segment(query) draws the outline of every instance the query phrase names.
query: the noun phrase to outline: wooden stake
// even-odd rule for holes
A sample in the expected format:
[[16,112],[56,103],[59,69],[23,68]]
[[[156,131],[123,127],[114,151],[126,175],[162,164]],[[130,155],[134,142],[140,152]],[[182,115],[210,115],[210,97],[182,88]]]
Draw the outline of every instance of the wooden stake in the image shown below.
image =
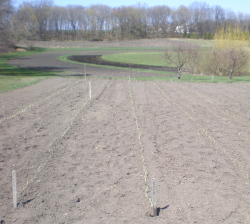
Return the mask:
[[86,80],[86,74],[87,76],[86,71],[86,67],[84,63],[84,70],[85,78]]
[[16,208],[17,208],[17,183],[16,172],[14,169],[12,172],[12,181],[13,195],[13,207]]
[[157,207],[156,203],[157,205],[156,200],[156,188],[155,179],[152,179],[152,216],[157,216]]
[[93,98],[92,97],[91,83],[90,81],[89,83],[89,99]]

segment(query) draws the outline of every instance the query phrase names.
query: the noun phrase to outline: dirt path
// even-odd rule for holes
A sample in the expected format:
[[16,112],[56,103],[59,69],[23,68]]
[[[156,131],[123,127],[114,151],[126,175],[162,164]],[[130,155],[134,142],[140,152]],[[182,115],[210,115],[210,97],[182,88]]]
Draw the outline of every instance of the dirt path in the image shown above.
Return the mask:
[[[52,78],[32,86],[6,93],[0,94],[1,109],[0,122],[1,133],[0,138],[1,145],[0,158],[0,219],[7,223],[29,224],[38,223],[156,223],[223,223],[250,223],[250,197],[249,190],[250,158],[249,147],[250,143],[249,84],[205,84],[154,82],[144,82],[123,80]],[[159,209],[159,216],[153,218],[149,216],[151,199],[151,178],[156,178],[157,196],[157,205]],[[19,205],[17,209],[12,208],[11,173],[15,168],[18,178]],[[89,81],[91,81],[93,92],[93,98],[89,100]]]

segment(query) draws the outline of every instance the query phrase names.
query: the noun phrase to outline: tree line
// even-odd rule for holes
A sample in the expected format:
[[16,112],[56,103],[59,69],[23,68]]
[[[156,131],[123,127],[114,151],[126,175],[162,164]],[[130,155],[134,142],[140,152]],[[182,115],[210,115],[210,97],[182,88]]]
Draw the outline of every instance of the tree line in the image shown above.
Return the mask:
[[138,3],[137,5],[131,6],[110,7],[103,4],[92,5],[87,7],[78,5],[69,5],[65,7],[54,5],[52,0],[48,0],[28,1],[21,4],[16,8],[13,7],[12,0],[0,0],[0,23],[1,41],[6,40],[14,42],[21,39],[36,40],[72,40],[113,40],[141,38],[156,38],[179,37],[204,38],[209,39],[213,37],[218,27],[230,24],[237,24],[243,29],[249,31],[250,27],[250,14],[236,13],[231,10],[223,9],[220,5],[211,6],[203,2],[195,2],[187,6],[182,5],[177,8],[171,8],[165,5],[149,7],[143,4]]

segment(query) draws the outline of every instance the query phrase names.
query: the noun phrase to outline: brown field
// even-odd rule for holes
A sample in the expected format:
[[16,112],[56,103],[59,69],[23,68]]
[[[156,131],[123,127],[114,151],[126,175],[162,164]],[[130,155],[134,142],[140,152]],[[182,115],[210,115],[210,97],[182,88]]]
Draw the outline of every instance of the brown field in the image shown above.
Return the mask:
[[[45,224],[52,223],[61,224],[139,223],[143,224],[156,223],[180,224],[184,223],[213,224],[250,224],[250,112],[250,84],[158,82],[95,78],[110,73],[114,76],[146,76],[139,72],[114,69],[105,69],[89,66],[88,70],[92,76],[86,79],[66,78],[51,78],[31,86],[0,94],[0,146],[0,223],[11,224]],[[151,181],[153,177],[156,181],[156,192],[159,215],[151,218]],[[17,173],[18,187],[18,207],[13,209],[12,184],[11,174],[14,169]],[[82,67],[58,61],[54,68],[81,73]],[[41,56],[36,55],[28,60],[14,60],[10,63],[25,67],[39,67],[33,63]],[[52,64],[45,68],[48,58],[42,54],[44,59],[43,69],[52,69]],[[89,99],[89,81],[92,87],[92,100]],[[59,56],[52,52],[50,57]]]
[[[2,108],[0,116],[1,136],[1,158],[0,163],[1,177],[0,203],[1,219],[6,223],[164,223],[250,223],[250,197],[249,190],[250,156],[249,147],[250,143],[249,104],[250,89],[248,84],[212,84],[149,82],[95,79],[52,78],[35,85],[0,95]],[[157,204],[160,214],[156,217],[150,217],[151,178],[156,178]],[[17,172],[19,197],[17,210],[12,205],[11,173],[14,168]],[[89,101],[89,81],[91,81],[94,97]]]

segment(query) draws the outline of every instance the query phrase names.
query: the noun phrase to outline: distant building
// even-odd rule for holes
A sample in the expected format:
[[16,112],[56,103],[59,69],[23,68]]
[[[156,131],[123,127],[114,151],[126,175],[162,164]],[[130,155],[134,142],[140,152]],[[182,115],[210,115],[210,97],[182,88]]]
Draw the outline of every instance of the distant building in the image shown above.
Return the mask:
[[189,34],[190,33],[189,30],[189,25],[188,24],[184,24],[184,25],[177,26],[175,29],[175,33],[182,34],[186,33]]

